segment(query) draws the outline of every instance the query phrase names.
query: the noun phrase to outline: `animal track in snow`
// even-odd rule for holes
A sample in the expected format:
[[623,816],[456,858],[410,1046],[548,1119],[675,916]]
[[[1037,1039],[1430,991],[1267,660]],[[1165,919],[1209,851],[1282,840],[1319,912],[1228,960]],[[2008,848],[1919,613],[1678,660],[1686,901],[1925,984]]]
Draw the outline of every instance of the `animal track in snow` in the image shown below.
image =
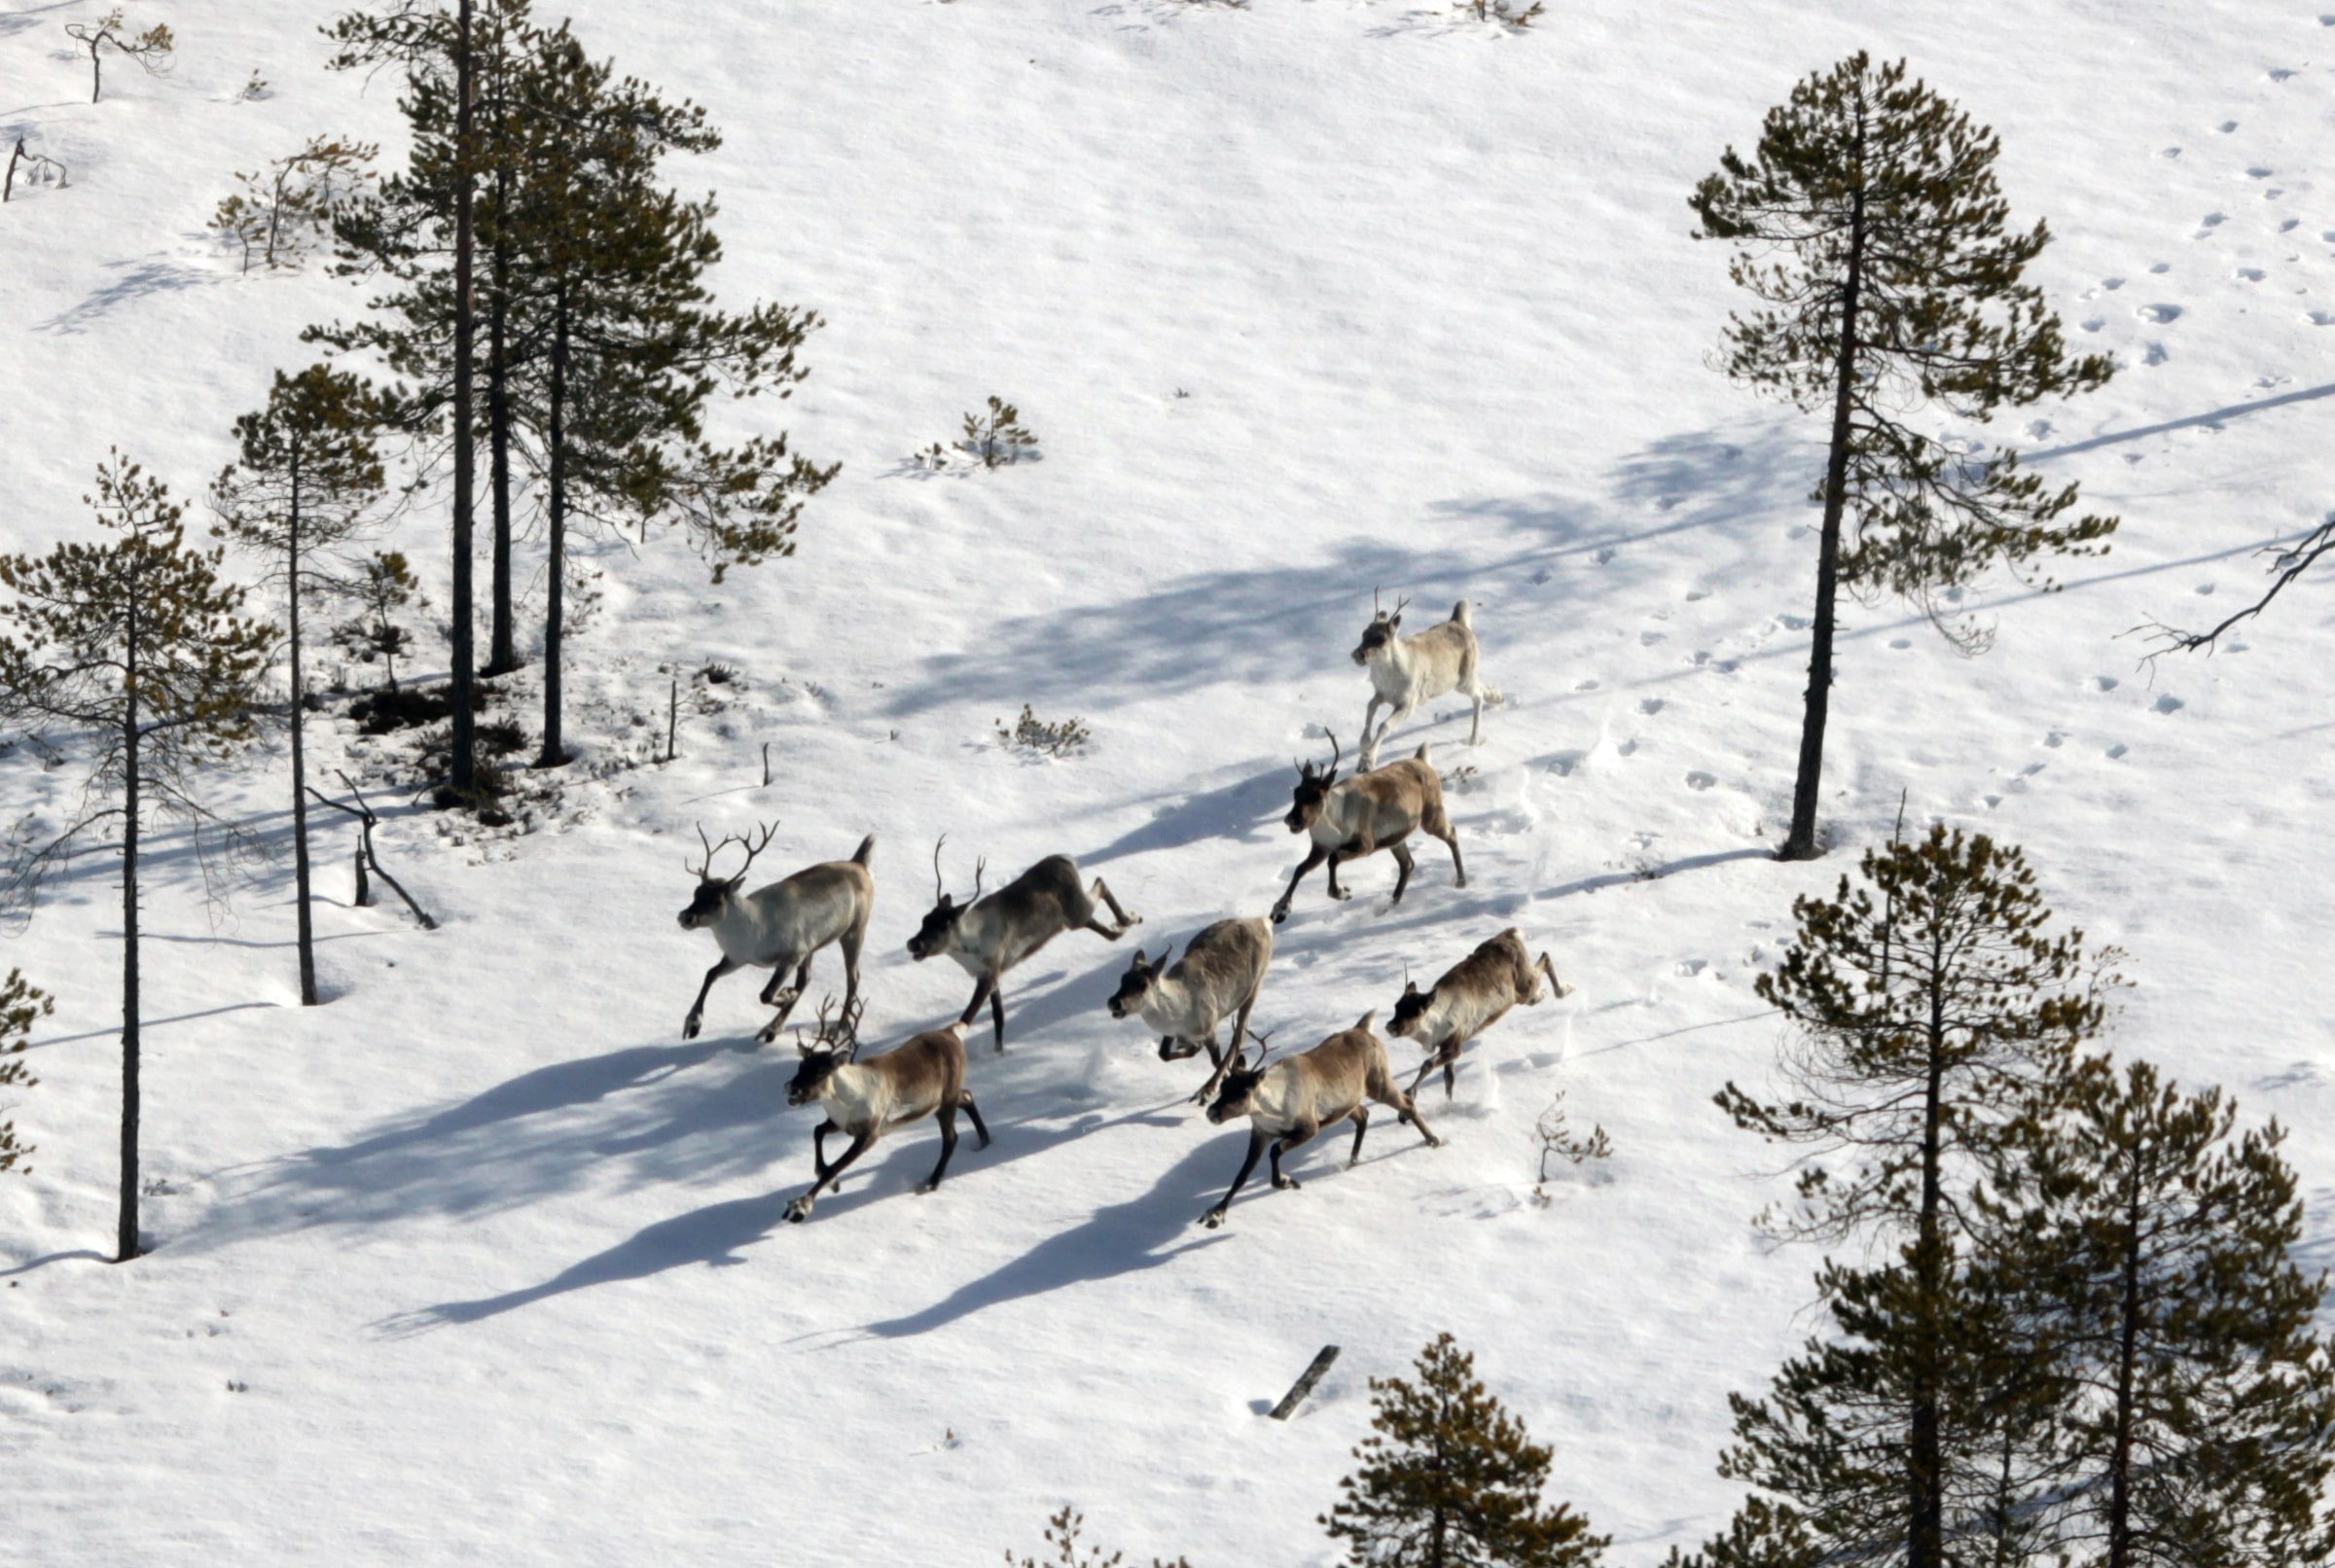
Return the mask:
[[2057,749],[2063,745],[2066,738],[2065,732],[2053,731],[2048,732],[2043,743],[2046,747]]
[[2282,83],[2292,78],[2298,73],[2294,70],[2281,68],[2273,68],[2266,73],[2269,80],[2275,83]]
[[2143,364],[2149,366],[2159,365],[2167,362],[2169,356],[2162,343],[2151,341],[2145,345],[2142,360]]
[[2111,760],[2120,760],[2128,754],[2129,749],[2124,743],[2115,743],[2106,748],[2104,755]]
[[2105,324],[2104,318],[2096,316],[2085,319],[2081,324],[2082,330],[2092,333],[2097,333],[2102,330]]
[[2202,229],[2209,231],[2218,227],[2226,221],[2226,215],[2219,212],[2212,212],[2204,216],[2200,221]]
[[1685,781],[1689,788],[1699,791],[1708,790],[1716,783],[1715,775],[1700,770],[1692,770],[1685,775]]
[[1630,738],[1619,743],[1616,748],[1617,754],[1624,757],[1634,756],[1639,748],[1639,742],[1634,738]]
[[1593,557],[1597,564],[1601,565],[1609,563],[1614,557],[1615,552],[1611,547],[1605,547],[1596,552]]
[[1653,630],[1644,630],[1639,633],[1639,639],[1641,646],[1652,646],[1667,640],[1667,633]]
[[2148,271],[2153,274],[2165,274],[2171,270],[2171,263],[2159,261],[2150,265]]
[[2216,127],[2217,131],[2225,134],[2235,132],[2239,127],[2239,122],[2232,120],[2220,123]]
[[1641,700],[1637,709],[1642,715],[1652,716],[1660,713],[1666,705],[1665,699],[1657,697],[1649,697]]
[[1549,769],[1562,777],[1570,775],[1587,760],[1588,754],[1585,750],[1572,749],[1556,752],[1549,759]]
[[2169,694],[2159,695],[2151,705],[2153,710],[2160,714],[2172,714],[2186,706],[2183,700]]
[[2245,173],[2248,178],[2259,180],[2272,177],[2275,171],[2269,168],[2260,166],[2252,166],[2245,169]]
[[2118,688],[2121,683],[2117,677],[2103,675],[2093,676],[2095,689],[2102,693],[2110,692]]
[[2168,303],[2159,303],[2140,307],[2137,313],[2143,319],[2156,324],[2168,324],[2177,319],[2183,312],[2183,306]]
[[1573,689],[1576,692],[1587,692],[1599,689],[1600,682],[1595,678],[1585,678],[1576,682]]
[[2278,232],[2281,233],[2289,232],[2300,225],[2301,219],[2289,217],[2281,222],[2279,226]]
[[2307,318],[2314,326],[2322,326],[2335,325],[2335,313],[2321,310],[2315,310],[2307,313]]
[[2266,276],[2266,272],[2262,268],[2248,267],[2242,267],[2237,269],[2236,276],[2243,280],[2250,282],[2261,282]]
[[1908,638],[1899,637],[1891,639],[1887,645],[1891,650],[1902,651],[1909,650],[1912,646],[1912,641]]

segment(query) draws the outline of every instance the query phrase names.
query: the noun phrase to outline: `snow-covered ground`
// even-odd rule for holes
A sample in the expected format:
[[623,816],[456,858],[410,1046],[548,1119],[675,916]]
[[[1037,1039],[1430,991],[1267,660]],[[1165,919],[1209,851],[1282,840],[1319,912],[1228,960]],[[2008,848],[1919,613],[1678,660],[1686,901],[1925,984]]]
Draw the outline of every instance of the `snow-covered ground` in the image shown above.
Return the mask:
[[[14,1116],[40,1152],[0,1193],[0,1551],[26,1564],[982,1563],[1075,1499],[1096,1538],[1214,1567],[1332,1561],[1318,1526],[1383,1375],[1447,1328],[1557,1459],[1557,1487],[1641,1564],[1723,1522],[1725,1406],[1808,1332],[1813,1254],[1756,1243],[1778,1162],[1708,1104],[1723,1080],[1762,1081],[1778,1034],[1750,991],[1802,893],[1830,888],[1898,807],[2024,843],[2065,916],[2130,954],[2116,1043],[2286,1123],[2314,1207],[2312,1259],[2335,1253],[2335,1061],[2314,994],[2326,953],[2328,587],[2307,582],[2217,657],[2137,668],[2140,622],[2209,623],[2258,589],[2257,550],[2335,507],[2335,17],[2284,0],[1561,1],[1526,34],[1459,22],[1424,0],[853,0],[847,4],[575,0],[587,45],[711,110],[729,144],[675,177],[722,194],[723,293],[818,308],[805,388],[745,417],[845,470],[808,514],[800,555],[713,589],[676,540],[600,548],[603,601],[573,652],[571,732],[591,763],[636,756],[663,723],[667,666],[736,665],[718,713],[684,710],[680,761],[579,783],[535,833],[457,838],[401,810],[383,851],[445,926],[346,907],[344,825],[321,826],[323,1009],[296,1007],[284,866],[212,920],[183,839],[162,843],[147,907],[147,1259],[111,1266],[119,912],[109,861],[91,856],[0,957],[58,995]],[[1900,605],[1851,611],[1829,751],[1827,861],[1776,865],[1805,671],[1814,428],[1706,368],[1732,298],[1721,250],[1690,241],[1686,193],[1798,78],[1859,47],[1896,55],[2000,132],[2013,209],[2058,235],[2036,270],[2080,346],[2117,355],[2111,386],[2000,432],[2126,520],[2112,552],[2044,597],[2006,582],[1969,606],[1999,628],[1992,654],[1964,661]],[[243,280],[200,228],[234,174],[334,129],[395,140],[394,86],[323,73],[319,0],[145,0],[180,40],[167,80],[111,62],[98,105],[59,25],[100,7],[10,0],[0,18],[1,123],[72,169],[0,210],[7,492],[0,549],[90,533],[78,497],[111,443],[197,496],[305,325],[359,306],[320,270]],[[1267,908],[1297,857],[1281,825],[1295,758],[1354,737],[1367,688],[1347,657],[1380,588],[1427,620],[1470,597],[1503,705],[1472,752],[1453,702],[1387,751],[1435,740],[1472,875],[1462,893],[1431,845],[1399,910],[1383,859],[1352,871],[1353,903],[1301,893],[1258,1013],[1278,1046],[1311,1044],[1513,922],[1580,990],[1503,1023],[1428,1114],[1443,1150],[1382,1118],[1355,1170],[1323,1139],[1293,1194],[1253,1187],[1222,1232],[1197,1229],[1245,1142],[1180,1103],[1199,1079],[1102,1008],[1132,947]],[[928,1126],[887,1139],[806,1227],[780,1217],[808,1179],[810,1113],[783,1109],[791,1050],[752,1050],[752,979],[718,985],[697,1043],[678,1026],[712,945],[676,928],[695,836],[778,819],[771,862],[835,858],[879,834],[867,1032],[889,1042],[962,1006],[959,972],[906,958],[943,830],[952,889],[1069,850],[1145,919],[1122,944],[1065,936],[1011,981],[1007,1056],[977,1041],[970,1081],[997,1136],[927,1198]],[[1019,404],[1043,459],[995,473],[925,475],[906,461],[993,392]],[[1617,1153],[1533,1195],[1534,1121],[1557,1091]],[[993,743],[1021,704],[1092,727],[1088,756],[1028,762]],[[284,762],[221,789],[281,846]],[[1295,1421],[1259,1416],[1325,1341],[1346,1355]],[[21,750],[0,764],[12,814],[58,784]],[[401,537],[444,578],[434,517]]]

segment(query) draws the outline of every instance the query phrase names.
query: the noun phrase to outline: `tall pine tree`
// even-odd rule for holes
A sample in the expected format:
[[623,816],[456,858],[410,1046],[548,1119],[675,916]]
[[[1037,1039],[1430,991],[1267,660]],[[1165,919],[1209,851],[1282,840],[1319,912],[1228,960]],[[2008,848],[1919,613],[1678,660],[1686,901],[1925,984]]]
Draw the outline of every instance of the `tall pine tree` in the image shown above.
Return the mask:
[[0,717],[21,728],[68,727],[88,747],[89,790],[75,820],[42,841],[24,844],[0,892],[28,908],[44,873],[100,831],[115,828],[122,861],[123,974],[123,1096],[117,1262],[138,1255],[138,1133],[141,1111],[140,857],[143,828],[150,817],[173,817],[200,827],[217,821],[197,793],[200,774],[233,757],[254,736],[257,685],[277,637],[276,627],[243,617],[245,591],[219,579],[222,551],[198,552],[184,542],[183,513],[163,484],[116,452],[99,469],[90,505],[113,537],[101,545],[61,544],[45,556],[0,555],[0,584],[13,597],[0,610]]
[[1362,1467],[1341,1481],[1342,1498],[1321,1521],[1332,1537],[1347,1543],[1347,1562],[1357,1568],[1595,1568],[1610,1539],[1590,1534],[1588,1522],[1562,1504],[1547,1510],[1540,1502],[1550,1469],[1550,1450],[1529,1443],[1526,1431],[1473,1374],[1473,1359],[1447,1332],[1423,1349],[1417,1364],[1417,1383],[1398,1377],[1373,1378],[1373,1432],[1353,1450]]
[[277,372],[266,408],[237,419],[238,455],[214,483],[212,498],[221,536],[262,559],[263,579],[283,588],[291,699],[289,710],[298,969],[303,1005],[316,1005],[305,790],[303,608],[320,596],[350,591],[358,585],[341,550],[377,521],[388,487],[377,434],[392,415],[390,403],[352,374],[318,364],[290,376]]
[[2072,1390],[2057,1420],[2056,1537],[2088,1568],[2256,1568],[2323,1562],[2335,1547],[2322,1498],[2335,1463],[2335,1372],[2313,1323],[2325,1294],[2325,1276],[2306,1274],[2290,1257],[2303,1235],[2303,1210],[2277,1124],[2237,1132],[2235,1105],[2214,1089],[2187,1095],[2144,1061],[2118,1071],[2097,1060],[2084,1072],[2066,1115],[2031,1124],[2006,1195],[2045,1222],[2022,1259],[2046,1308],[2050,1347]]
[[[2017,1294],[2009,1282],[1972,1279],[1972,1263],[1992,1251],[1975,1198],[1996,1178],[2021,1128],[2066,1094],[2080,1046],[2102,1027],[2108,977],[2075,932],[2057,933],[2020,851],[1937,826],[1919,843],[1893,842],[1863,857],[1860,887],[1844,877],[1833,900],[1796,900],[1797,932],[1778,966],[1756,988],[1798,1031],[1783,1060],[1786,1097],[1766,1102],[1729,1084],[1717,1101],[1746,1131],[1811,1151],[1799,1174],[1797,1208],[1773,1222],[1783,1235],[1886,1244],[1898,1258],[1880,1272],[1830,1269],[1821,1283],[1837,1320],[1875,1354],[1818,1353],[1818,1377],[1786,1368],[1774,1408],[1741,1401],[1729,1472],[1770,1494],[1827,1550],[1902,1551],[1909,1568],[1943,1568],[1967,1457],[1985,1445],[2009,1391],[1978,1363],[1998,1333],[1971,1334],[1979,1301],[2000,1315]],[[1839,1487],[1840,1447],[1826,1437],[1854,1408],[1897,1431],[1883,1471],[1894,1483],[1852,1511],[1817,1505]]]
[[2116,521],[2104,517],[2063,517],[2076,505],[2076,486],[2048,488],[2006,449],[1991,454],[1909,424],[1906,410],[1934,407],[1956,420],[1985,422],[1999,410],[2098,388],[2112,372],[2105,356],[2069,357],[2057,319],[2021,276],[2049,239],[2044,225],[2014,233],[1994,171],[1998,139],[1895,63],[1876,67],[1863,52],[1795,87],[1788,104],[1771,110],[1750,158],[1730,149],[1690,199],[1703,236],[1738,242],[1729,276],[1760,303],[1752,314],[1730,316],[1724,365],[1731,377],[1831,419],[1827,463],[1814,496],[1822,505],[1812,655],[1791,825],[1779,858],[1815,857],[1818,793],[1833,665],[1837,589],[1908,596],[1966,651],[1984,645],[1982,632],[1948,626],[1942,600],[1998,560],[2020,569],[2045,552],[2097,553]]

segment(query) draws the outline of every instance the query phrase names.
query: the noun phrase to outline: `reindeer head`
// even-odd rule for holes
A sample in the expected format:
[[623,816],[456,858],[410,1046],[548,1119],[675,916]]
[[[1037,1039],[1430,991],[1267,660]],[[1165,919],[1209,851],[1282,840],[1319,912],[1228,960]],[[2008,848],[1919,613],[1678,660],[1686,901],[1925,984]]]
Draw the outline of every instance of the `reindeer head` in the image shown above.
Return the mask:
[[946,838],[944,834],[936,843],[934,858],[936,905],[923,918],[918,931],[908,942],[907,950],[917,961],[952,951],[956,923],[980,900],[982,879],[986,867],[986,857],[977,861],[975,890],[959,905],[943,887],[940,868],[941,850]]
[[1410,980],[1406,966],[1404,991],[1392,1009],[1388,1032],[1393,1037],[1412,1038],[1436,998],[1436,987],[1422,991]]
[[1148,959],[1141,947],[1135,950],[1130,967],[1107,1005],[1112,1016],[1121,1020],[1140,1012],[1143,1001],[1157,981],[1165,976],[1173,945],[1171,942],[1156,960]]
[[[777,824],[774,820],[753,836],[727,835],[717,844],[707,840],[701,824],[697,829],[705,852],[702,862],[685,867],[700,880],[690,905],[679,913],[678,920],[684,931],[708,928],[719,923],[741,885],[753,859],[770,844]],[[734,843],[744,849],[747,857],[736,874],[725,878],[712,875],[712,863],[716,855]]]
[[1253,1060],[1245,1051],[1223,1076],[1217,1097],[1206,1112],[1207,1121],[1218,1125],[1252,1114],[1254,1095],[1264,1077],[1271,1031],[1253,1031],[1252,1036],[1256,1049]]
[[1326,767],[1318,769],[1311,763],[1297,763],[1300,776],[1294,792],[1292,808],[1283,821],[1292,834],[1307,832],[1319,814],[1322,803],[1335,781],[1342,751],[1333,733],[1324,730],[1333,746],[1333,758]]
[[1366,627],[1357,646],[1350,657],[1357,665],[1367,666],[1374,658],[1381,657],[1393,643],[1399,631],[1401,613],[1408,602],[1407,598],[1400,599],[1392,614],[1378,606],[1378,593],[1374,588],[1374,618]]
[[833,1073],[855,1058],[857,1048],[856,1026],[864,1008],[864,1002],[855,1003],[841,1018],[832,1017],[833,996],[822,999],[813,1035],[807,1042],[797,1028],[797,1047],[802,1060],[785,1092],[788,1106],[796,1107],[823,1098]]

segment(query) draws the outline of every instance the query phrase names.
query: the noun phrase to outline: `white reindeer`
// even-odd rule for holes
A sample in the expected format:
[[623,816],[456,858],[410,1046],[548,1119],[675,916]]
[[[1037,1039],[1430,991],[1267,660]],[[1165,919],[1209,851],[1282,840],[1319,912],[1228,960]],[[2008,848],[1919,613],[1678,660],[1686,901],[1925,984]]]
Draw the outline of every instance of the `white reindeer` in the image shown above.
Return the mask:
[[[1379,745],[1394,725],[1408,719],[1420,704],[1456,691],[1472,699],[1473,711],[1468,745],[1478,744],[1483,707],[1503,700],[1500,692],[1482,681],[1479,666],[1480,654],[1467,600],[1457,601],[1448,622],[1409,638],[1398,634],[1407,598],[1399,601],[1392,614],[1378,608],[1350,658],[1368,671],[1373,687],[1360,742],[1359,766],[1365,771],[1375,766]],[[1382,704],[1390,709],[1384,723],[1374,730],[1373,722]]]
[[[684,1039],[694,1039],[700,1031],[706,997],[713,981],[744,966],[765,967],[774,971],[759,1000],[779,1010],[756,1037],[757,1045],[772,1041],[805,992],[814,952],[831,943],[840,945],[846,976],[844,1017],[857,1017],[858,960],[873,907],[874,887],[870,869],[875,836],[865,837],[850,861],[816,864],[747,895],[741,891],[747,869],[774,835],[774,822],[754,837],[727,836],[718,844],[707,842],[701,825],[698,832],[706,851],[703,863],[689,869],[700,878],[695,897],[677,917],[683,930],[708,930],[724,956],[709,969],[684,1022]],[[746,850],[746,861],[735,876],[717,879],[711,872],[713,859],[733,842]],[[789,968],[794,971],[792,986],[786,984]]]

